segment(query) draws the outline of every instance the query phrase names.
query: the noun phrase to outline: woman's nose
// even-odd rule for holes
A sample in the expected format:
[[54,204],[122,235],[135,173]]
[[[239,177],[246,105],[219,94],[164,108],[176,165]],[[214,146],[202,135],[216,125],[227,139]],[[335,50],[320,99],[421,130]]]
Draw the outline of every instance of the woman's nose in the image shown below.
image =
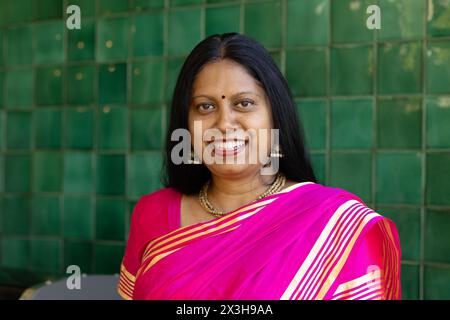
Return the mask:
[[218,116],[216,124],[216,128],[218,128],[221,132],[226,133],[226,130],[235,129],[239,127],[236,121],[236,117],[234,112],[228,106],[224,105],[221,105],[219,109]]

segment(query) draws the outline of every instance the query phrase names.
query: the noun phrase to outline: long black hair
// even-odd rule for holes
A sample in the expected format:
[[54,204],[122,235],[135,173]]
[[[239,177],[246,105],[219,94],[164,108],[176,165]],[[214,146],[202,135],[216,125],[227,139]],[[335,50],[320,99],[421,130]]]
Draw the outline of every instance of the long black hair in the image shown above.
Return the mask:
[[171,151],[178,141],[171,141],[171,135],[174,130],[180,128],[188,129],[188,111],[191,98],[194,79],[204,65],[210,62],[226,59],[230,59],[238,63],[246,69],[249,74],[262,84],[272,109],[273,127],[279,130],[279,141],[284,157],[280,158],[279,169],[288,179],[300,182],[309,181],[316,182],[316,180],[305,144],[303,131],[298,119],[294,101],[288,84],[267,50],[255,40],[247,36],[236,33],[214,34],[204,39],[194,48],[185,61],[182,67],[175,86],[171,105],[170,122],[166,137],[166,141],[163,171],[166,175],[163,178],[163,182],[166,187],[171,187],[184,194],[196,194],[211,176],[210,172],[204,164],[174,164],[171,160]]

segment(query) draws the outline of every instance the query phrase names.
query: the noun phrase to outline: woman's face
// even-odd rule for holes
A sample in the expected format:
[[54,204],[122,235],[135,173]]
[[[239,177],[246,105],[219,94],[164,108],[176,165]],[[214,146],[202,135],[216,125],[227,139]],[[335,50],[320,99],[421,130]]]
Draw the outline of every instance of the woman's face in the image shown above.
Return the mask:
[[[202,161],[214,175],[225,177],[243,177],[256,174],[264,162],[257,151],[263,148],[262,154],[268,155],[270,151],[270,129],[273,129],[271,110],[267,97],[263,88],[241,65],[229,59],[209,63],[199,72],[193,84],[192,98],[189,107],[188,124],[193,143],[197,147],[202,146]],[[206,162],[204,157],[207,152],[217,159],[221,158],[223,162],[215,161],[211,163]],[[201,130],[194,128],[194,122],[201,125]],[[222,134],[217,137],[217,133]]]

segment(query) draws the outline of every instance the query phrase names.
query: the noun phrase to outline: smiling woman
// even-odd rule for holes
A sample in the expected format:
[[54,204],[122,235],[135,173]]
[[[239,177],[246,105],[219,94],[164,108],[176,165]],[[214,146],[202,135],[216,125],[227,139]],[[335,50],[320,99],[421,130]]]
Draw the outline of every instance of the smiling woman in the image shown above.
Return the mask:
[[[165,168],[167,172],[166,188],[141,197],[134,209],[128,243],[122,265],[118,291],[126,299],[400,299],[400,248],[396,227],[392,222],[367,207],[360,198],[344,190],[318,184],[312,169],[290,90],[285,79],[264,47],[249,37],[234,33],[210,36],[197,45],[187,58],[180,72],[173,95],[170,126],[167,135]],[[172,151],[176,144],[171,134],[178,129],[187,130],[191,138],[191,161],[184,163],[174,161]],[[268,174],[262,169],[279,160],[276,172]],[[211,155],[222,161],[201,161]],[[236,162],[238,156],[245,160]],[[253,157],[259,161],[248,161]]]

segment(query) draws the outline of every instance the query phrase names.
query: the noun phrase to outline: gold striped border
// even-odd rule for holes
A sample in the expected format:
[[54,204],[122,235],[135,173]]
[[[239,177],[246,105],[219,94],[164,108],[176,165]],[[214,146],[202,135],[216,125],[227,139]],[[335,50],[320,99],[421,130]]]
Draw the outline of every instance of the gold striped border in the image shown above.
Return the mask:
[[[369,222],[374,218],[381,216],[370,209],[370,213],[366,213],[362,221],[358,222],[358,226],[356,230],[352,229],[353,235],[349,244],[345,246],[343,255],[339,258],[338,262],[332,270],[331,274],[328,277],[329,280],[325,282],[316,296],[315,299],[321,300],[325,295],[339,274],[352,250],[360,234],[364,228],[367,224]],[[329,270],[323,273],[321,279],[316,283],[321,283],[325,275]],[[329,265],[331,266],[337,259],[336,259]]]
[[[138,271],[137,275],[140,276],[140,275],[145,273],[154,265],[159,261],[169,255],[177,251],[185,246],[186,245],[184,245],[167,252],[161,252],[163,253],[153,255],[153,256],[148,262],[146,266],[144,263]],[[214,235],[214,236],[229,232],[234,230],[240,227],[240,225],[236,225],[221,232]]]
[[[190,234],[210,228],[215,228],[215,226],[221,224],[223,221],[235,216],[242,212],[265,206],[269,204],[280,197],[274,197],[267,200],[258,201],[257,203],[252,203],[243,207],[237,211],[229,214],[225,216],[200,225],[196,227],[188,226],[174,230],[171,232],[160,237],[156,238],[149,243],[146,248],[144,252],[142,261],[145,261],[148,251],[158,246],[161,246],[178,238],[186,236]],[[302,182],[293,185],[283,190],[272,195],[279,195],[287,193],[302,186],[315,183],[311,182]],[[179,232],[184,229],[185,231]]]
[[130,273],[122,262],[120,270],[119,282],[118,283],[117,290],[120,296],[125,299],[127,300],[131,300],[134,289],[134,285],[136,277]]
[[[153,249],[175,240],[179,238],[186,237],[191,234],[195,234],[188,238],[195,238],[196,232],[200,232],[207,229],[216,230],[216,225],[220,225],[224,221],[236,216],[237,215],[242,212],[256,208],[263,207],[279,198],[277,197],[246,206],[235,212],[227,215],[223,217],[217,219],[213,219],[212,221],[198,225],[197,227],[188,226],[174,230],[167,234],[160,237],[156,238],[149,243],[146,248],[143,255],[142,261],[144,261],[148,255],[148,252]],[[179,232],[184,229],[186,229],[185,231]],[[236,219],[232,220],[236,222]]]
[[[255,214],[265,207],[261,206],[260,207],[248,213],[239,216],[226,222],[220,224],[216,227],[212,228],[202,228],[206,231],[200,231],[187,237],[182,238],[174,242],[172,242],[165,246],[161,247],[161,245],[156,246],[148,249],[142,259],[143,262],[153,255],[156,255],[164,251],[169,250],[174,247],[182,245],[194,240],[202,236],[204,236],[226,228],[243,220]],[[174,237],[175,240],[180,237]]]
[[362,276],[344,283],[340,284],[334,294],[337,296],[337,295],[341,294],[345,291],[348,291],[356,289],[355,288],[367,283],[372,282],[372,283],[376,281],[381,278],[381,274],[380,270],[374,270]]
[[[332,284],[337,275],[342,267],[344,261],[347,257],[356,240],[364,226],[372,219],[379,215],[356,200],[349,200],[340,206],[331,217],[304,261],[291,282],[280,299],[285,300],[294,298],[300,294],[300,298],[304,298],[305,293],[300,291],[306,286],[309,287],[308,292],[311,292],[310,296],[319,290],[315,299],[321,299]],[[321,249],[326,244],[328,239],[332,239],[331,234],[338,232],[333,242],[336,242],[340,235],[349,233],[345,239],[340,241],[340,247],[338,248],[341,252],[343,246],[349,237],[351,238],[349,245],[344,249],[344,253],[331,273],[329,280],[324,283],[320,288],[318,287],[327,272],[323,271],[323,266],[319,268],[314,277],[310,275],[309,280],[304,276],[312,270],[313,264],[317,264],[321,259],[324,254],[330,250],[333,250],[335,246],[331,246],[322,252],[320,257],[316,256]],[[355,218],[348,213],[350,221],[348,226],[345,229],[341,228],[335,228],[346,222],[341,219],[347,212],[350,208],[354,211],[362,209]],[[336,259],[330,261],[330,256],[326,261],[328,269],[333,265]],[[312,279],[316,278],[321,272],[321,278],[313,284]],[[356,230],[352,236],[350,231]]]
[[384,245],[387,251],[387,254],[385,254],[385,258],[389,258],[386,263],[387,264],[386,271],[386,289],[387,293],[386,295],[387,299],[397,299],[399,296],[400,284],[398,275],[400,266],[398,262],[400,253],[399,252],[390,226],[388,220],[383,220],[380,226],[381,231],[385,234]]

